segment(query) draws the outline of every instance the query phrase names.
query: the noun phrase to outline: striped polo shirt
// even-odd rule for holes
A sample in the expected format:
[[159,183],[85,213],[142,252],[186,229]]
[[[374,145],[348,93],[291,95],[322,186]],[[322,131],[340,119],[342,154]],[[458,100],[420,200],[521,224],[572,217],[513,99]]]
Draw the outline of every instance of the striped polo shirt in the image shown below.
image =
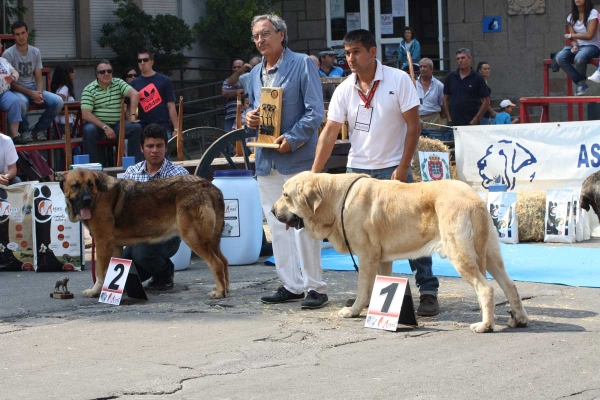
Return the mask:
[[81,108],[91,110],[94,115],[104,123],[108,125],[113,125],[119,122],[120,118],[120,107],[122,98],[132,87],[120,78],[113,78],[107,89],[103,89],[96,80],[86,86],[83,91],[81,98]]

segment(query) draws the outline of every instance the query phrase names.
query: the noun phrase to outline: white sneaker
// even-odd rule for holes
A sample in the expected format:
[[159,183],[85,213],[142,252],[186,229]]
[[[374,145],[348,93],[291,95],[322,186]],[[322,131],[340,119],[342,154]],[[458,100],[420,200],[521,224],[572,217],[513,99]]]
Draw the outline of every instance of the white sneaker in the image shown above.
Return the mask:
[[597,70],[593,75],[588,78],[591,81],[596,83],[600,83],[600,70]]

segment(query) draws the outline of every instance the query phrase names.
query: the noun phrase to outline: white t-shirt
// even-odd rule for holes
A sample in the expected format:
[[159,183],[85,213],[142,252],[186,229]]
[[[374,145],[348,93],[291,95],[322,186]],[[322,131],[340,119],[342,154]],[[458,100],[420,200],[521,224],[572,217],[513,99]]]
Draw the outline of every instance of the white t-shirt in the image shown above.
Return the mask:
[[[351,144],[347,166],[351,168],[370,169],[380,169],[397,166],[402,158],[407,131],[407,126],[402,113],[418,106],[420,102],[415,88],[408,74],[400,70],[384,66],[376,59],[377,65],[374,81],[380,81],[372,100],[370,110],[365,110],[363,102],[360,98],[356,81],[356,74],[352,74],[336,88],[331,100],[327,114],[327,119],[340,123],[349,122],[349,137]],[[360,105],[363,117],[356,123]]]
[[[593,37],[589,40],[577,39],[578,44],[579,46],[586,45],[594,45],[600,49],[600,38],[599,34],[598,29],[596,29]],[[573,28],[576,33],[583,33],[587,32],[587,29],[583,22],[578,20],[574,25],[573,23]],[[599,15],[597,9],[592,9],[588,18],[588,23],[594,19],[598,19]],[[567,18],[567,23],[570,24],[571,22],[571,14],[569,14]]]
[[18,156],[14,144],[12,140],[9,136],[0,133],[0,173],[5,175],[8,171],[8,166],[17,162]]
[[[62,95],[66,97],[67,98],[67,102],[73,102],[75,101],[74,97],[69,95],[69,91],[67,86],[61,86],[56,92],[57,95]],[[55,117],[56,122],[60,124],[65,124],[65,118],[63,113],[60,114]],[[71,114],[69,116],[70,123],[74,123],[75,121],[75,115]]]

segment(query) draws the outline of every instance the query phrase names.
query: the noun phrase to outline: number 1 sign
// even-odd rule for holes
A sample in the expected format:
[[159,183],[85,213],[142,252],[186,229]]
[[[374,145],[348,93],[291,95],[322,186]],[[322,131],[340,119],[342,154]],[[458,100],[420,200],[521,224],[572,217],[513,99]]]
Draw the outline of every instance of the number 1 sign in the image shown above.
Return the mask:
[[408,279],[378,275],[375,280],[365,323],[365,327],[396,331],[398,324],[410,325],[417,326],[414,307]]
[[116,305],[119,305],[123,295],[125,292],[130,297],[138,298],[147,300],[147,298],[135,266],[131,260],[121,259],[112,257],[109,264],[105,279],[99,299],[99,302]]

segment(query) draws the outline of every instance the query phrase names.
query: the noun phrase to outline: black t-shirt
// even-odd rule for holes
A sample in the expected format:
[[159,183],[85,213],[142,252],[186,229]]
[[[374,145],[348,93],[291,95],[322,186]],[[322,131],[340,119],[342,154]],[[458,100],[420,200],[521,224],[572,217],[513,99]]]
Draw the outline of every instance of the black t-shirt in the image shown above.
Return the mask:
[[134,79],[130,84],[133,88],[139,92],[138,117],[143,128],[151,123],[157,123],[169,129],[173,129],[166,103],[175,101],[175,95],[171,80],[167,76],[156,73],[149,77],[140,76]]
[[452,120],[454,126],[468,125],[471,120],[476,116],[481,106],[481,99],[489,96],[490,92],[484,78],[478,73],[472,70],[464,79],[460,77],[460,69],[451,72],[447,76],[444,83],[444,95],[450,95],[450,113]]

